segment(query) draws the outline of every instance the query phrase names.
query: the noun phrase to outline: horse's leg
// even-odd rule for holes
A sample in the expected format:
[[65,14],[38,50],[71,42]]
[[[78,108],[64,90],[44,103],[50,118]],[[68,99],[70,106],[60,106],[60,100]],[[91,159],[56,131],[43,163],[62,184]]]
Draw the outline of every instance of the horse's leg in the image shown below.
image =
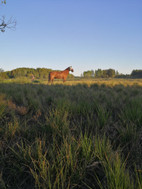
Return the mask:
[[50,85],[50,82],[52,84],[53,83],[53,79],[51,79],[48,81]]
[[65,82],[67,78],[68,77],[63,77],[63,82]]
[[50,73],[49,72],[48,79],[48,83],[50,83],[51,79]]
[[52,84],[53,84],[54,77],[50,76],[49,82]]

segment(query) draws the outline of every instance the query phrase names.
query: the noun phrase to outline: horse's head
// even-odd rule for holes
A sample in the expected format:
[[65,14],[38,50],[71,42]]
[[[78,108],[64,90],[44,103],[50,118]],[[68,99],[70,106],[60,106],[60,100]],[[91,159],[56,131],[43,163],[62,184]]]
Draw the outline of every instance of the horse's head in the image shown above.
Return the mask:
[[69,68],[69,71],[74,72],[73,68],[72,67],[71,65]]

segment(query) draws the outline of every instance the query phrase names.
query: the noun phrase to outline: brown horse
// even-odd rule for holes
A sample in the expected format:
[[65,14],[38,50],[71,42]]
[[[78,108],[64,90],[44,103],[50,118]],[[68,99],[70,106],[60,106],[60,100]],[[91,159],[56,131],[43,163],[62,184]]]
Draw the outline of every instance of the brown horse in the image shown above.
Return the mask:
[[49,73],[49,83],[51,81],[53,84],[53,80],[56,78],[59,79],[63,79],[63,82],[65,82],[67,77],[69,73],[69,71],[73,72],[74,71],[72,67],[71,66],[67,68],[63,71],[54,71]]

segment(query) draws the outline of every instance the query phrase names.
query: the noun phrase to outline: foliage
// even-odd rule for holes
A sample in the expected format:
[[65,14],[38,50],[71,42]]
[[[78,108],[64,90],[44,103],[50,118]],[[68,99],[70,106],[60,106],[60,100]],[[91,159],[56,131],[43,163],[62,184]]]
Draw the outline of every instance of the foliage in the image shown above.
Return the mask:
[[92,70],[88,71],[84,71],[83,73],[83,77],[88,77],[103,78],[107,78],[110,77],[108,78],[116,77],[114,76],[118,74],[119,73],[114,71],[116,70],[112,69],[104,70],[99,69],[94,71]]
[[114,77],[115,75],[115,70],[111,69],[107,69],[109,70],[103,70],[103,77]]
[[99,77],[97,78],[101,77],[105,78],[110,77],[108,78],[116,77],[114,76],[119,73],[116,72],[116,74],[114,69],[110,69],[104,70],[99,69],[95,71],[95,77]]
[[137,78],[142,78],[142,70],[133,70],[131,74],[132,77]]
[[102,77],[103,77],[103,70],[99,69],[97,70],[95,70],[95,77],[99,78]]
[[115,78],[113,77],[120,78],[142,78],[142,70],[133,70],[131,74],[130,75],[128,74],[119,74],[119,72],[114,70],[115,69],[107,69],[105,70],[99,69],[94,71],[92,70],[84,71],[82,76],[86,78],[89,77],[87,78],[91,77],[94,78],[92,77],[99,78]]
[[83,77],[94,77],[94,71],[92,70],[88,71],[84,71],[83,73]]

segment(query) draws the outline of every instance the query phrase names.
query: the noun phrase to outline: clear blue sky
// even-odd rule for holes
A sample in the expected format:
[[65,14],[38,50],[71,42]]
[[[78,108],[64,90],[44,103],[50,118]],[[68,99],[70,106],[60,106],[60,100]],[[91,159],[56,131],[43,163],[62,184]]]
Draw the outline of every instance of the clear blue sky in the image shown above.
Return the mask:
[[82,75],[80,74],[87,70],[106,69],[112,68],[119,71],[120,73],[129,74],[134,69],[142,69],[142,0],[41,0],[23,0],[7,0],[7,5],[0,5],[0,16],[5,15],[7,19],[13,16],[17,21],[16,31],[8,30],[4,33],[0,33],[0,67],[6,71],[21,67],[28,67],[33,68],[42,67],[62,70],[71,65],[75,70],[74,75]]

